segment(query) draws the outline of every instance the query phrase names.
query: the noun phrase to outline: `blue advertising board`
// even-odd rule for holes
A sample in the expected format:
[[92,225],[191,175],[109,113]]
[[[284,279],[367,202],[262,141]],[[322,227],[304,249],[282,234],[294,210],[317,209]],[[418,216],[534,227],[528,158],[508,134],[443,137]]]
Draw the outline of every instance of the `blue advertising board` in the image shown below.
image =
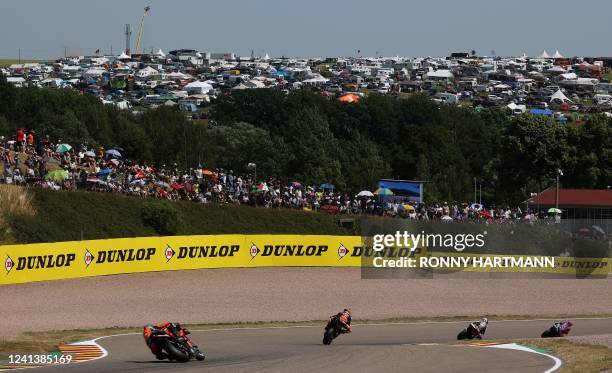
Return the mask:
[[391,190],[392,195],[386,195],[382,197],[385,201],[400,202],[423,202],[423,181],[401,180],[396,180],[382,179],[378,181],[378,188],[385,188]]

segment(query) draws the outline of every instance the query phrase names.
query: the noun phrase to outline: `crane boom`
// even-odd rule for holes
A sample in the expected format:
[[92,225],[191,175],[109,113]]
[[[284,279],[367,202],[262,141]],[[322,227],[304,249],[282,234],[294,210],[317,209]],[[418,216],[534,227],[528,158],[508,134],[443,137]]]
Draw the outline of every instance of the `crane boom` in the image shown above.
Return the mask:
[[150,9],[150,6],[148,6],[144,8],[144,12],[141,18],[135,46],[135,50],[137,54],[141,54],[142,52],[141,46],[142,36],[144,28],[144,20]]

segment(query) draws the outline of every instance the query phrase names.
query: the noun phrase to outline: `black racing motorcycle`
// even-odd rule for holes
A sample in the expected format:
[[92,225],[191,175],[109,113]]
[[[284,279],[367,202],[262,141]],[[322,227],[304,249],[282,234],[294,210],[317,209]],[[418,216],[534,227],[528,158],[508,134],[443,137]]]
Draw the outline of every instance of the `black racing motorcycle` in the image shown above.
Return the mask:
[[542,333],[541,338],[547,338],[564,337],[568,335],[573,325],[572,321],[567,320],[567,321],[560,322],[553,324],[550,328],[546,330]]
[[195,345],[192,342],[188,336],[187,336],[190,332],[182,328],[163,328],[150,337],[158,340],[156,341],[161,344],[163,351],[167,354],[169,359],[178,362],[186,362],[192,359],[195,359],[201,361],[205,359],[204,353]]
[[477,323],[476,322],[472,322],[457,335],[457,339],[460,340],[467,339],[471,340],[475,338],[482,339],[481,333],[479,333],[479,327]]
[[323,338],[323,344],[330,345],[334,339],[338,337],[339,335],[347,332],[346,326],[342,324],[336,316],[329,321],[325,327],[325,330]]

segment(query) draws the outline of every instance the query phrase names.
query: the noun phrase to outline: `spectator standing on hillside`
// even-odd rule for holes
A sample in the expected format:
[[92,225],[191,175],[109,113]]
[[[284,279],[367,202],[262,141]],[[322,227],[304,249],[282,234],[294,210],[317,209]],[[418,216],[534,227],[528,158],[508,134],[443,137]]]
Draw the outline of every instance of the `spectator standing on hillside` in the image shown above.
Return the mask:
[[15,142],[16,140],[15,146],[16,150],[20,152],[24,150],[25,134],[25,128],[21,128],[16,131]]
[[34,130],[30,130],[26,138],[27,146],[29,148],[33,148],[35,144],[35,140],[34,136],[35,132]]

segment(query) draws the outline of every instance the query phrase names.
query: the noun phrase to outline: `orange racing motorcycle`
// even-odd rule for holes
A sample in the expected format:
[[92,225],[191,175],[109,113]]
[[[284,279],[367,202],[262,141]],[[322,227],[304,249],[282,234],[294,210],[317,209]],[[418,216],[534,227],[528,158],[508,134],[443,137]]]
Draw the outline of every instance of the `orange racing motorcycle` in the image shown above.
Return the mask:
[[334,317],[329,320],[326,326],[323,338],[323,344],[330,345],[334,339],[340,335],[348,332],[348,330],[344,324],[340,321],[338,317]]
[[201,361],[205,359],[204,353],[200,351],[198,347],[194,345],[187,335],[191,333],[182,327],[175,327],[172,325],[155,331],[150,337],[154,341],[160,344],[170,360],[174,360],[178,362],[186,362],[194,358],[197,360]]

